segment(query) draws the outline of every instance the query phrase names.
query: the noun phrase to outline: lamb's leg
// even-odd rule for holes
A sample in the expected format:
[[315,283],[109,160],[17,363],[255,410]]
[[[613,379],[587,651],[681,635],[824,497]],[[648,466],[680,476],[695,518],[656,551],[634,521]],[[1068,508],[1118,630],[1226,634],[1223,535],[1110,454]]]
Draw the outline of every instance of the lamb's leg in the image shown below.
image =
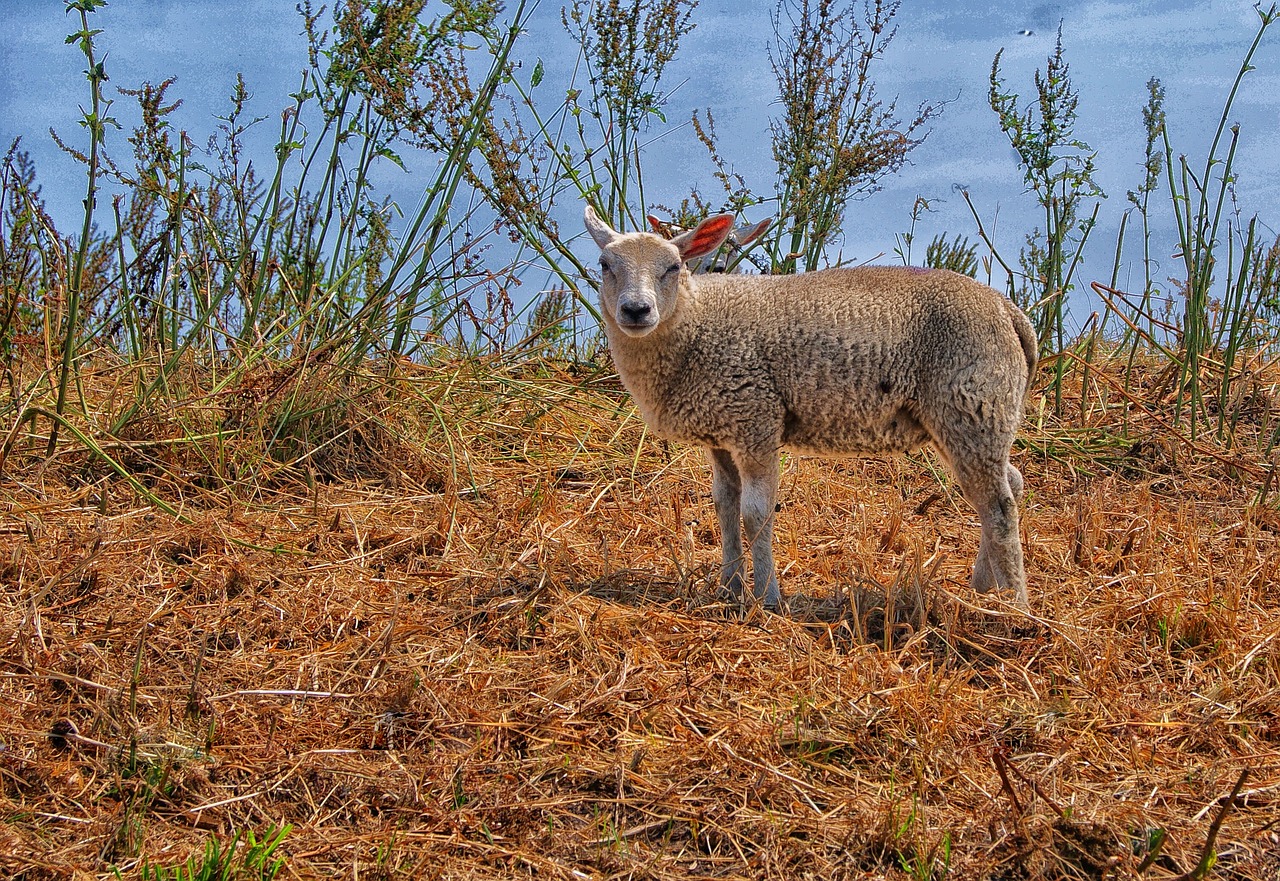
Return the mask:
[[721,584],[740,600],[744,599],[745,561],[743,551],[741,526],[742,522],[741,506],[742,486],[740,475],[731,455],[726,450],[713,448],[709,451],[713,470],[712,492],[721,534],[722,548]]
[[959,389],[969,394],[958,394],[956,389],[944,384],[936,392],[941,408],[927,413],[929,430],[935,446],[949,465],[965,497],[977,511],[981,524],[981,538],[971,578],[971,588],[980,594],[996,589],[1013,591],[1016,604],[1025,610],[1029,608],[1022,547],[1020,538],[1018,501],[1023,491],[1023,475],[1008,461],[1020,415],[1021,399],[1017,399],[1017,408],[1003,406],[1002,399],[993,401],[991,389],[980,387]]
[[1021,480],[1014,481],[1007,462],[976,467],[976,463],[957,464],[962,490],[979,515],[982,530],[979,549],[972,574],[971,586],[976,592],[984,593],[996,588],[1014,590],[1018,604],[1025,609],[1029,607],[1019,527],[1019,516],[1016,490],[1021,490]]
[[742,454],[734,458],[742,481],[741,506],[742,519],[751,550],[755,598],[767,608],[776,610],[782,605],[772,550],[773,525],[779,478],[780,466],[777,452],[771,452],[760,456]]

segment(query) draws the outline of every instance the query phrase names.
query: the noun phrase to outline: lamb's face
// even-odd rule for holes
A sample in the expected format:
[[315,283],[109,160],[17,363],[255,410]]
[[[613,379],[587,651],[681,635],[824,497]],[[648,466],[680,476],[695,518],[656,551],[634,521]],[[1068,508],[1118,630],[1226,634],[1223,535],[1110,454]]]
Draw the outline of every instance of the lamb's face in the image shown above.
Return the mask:
[[645,337],[676,310],[683,263],[680,252],[674,245],[652,234],[638,233],[618,237],[602,249],[600,260],[602,275],[601,296],[602,306],[609,319],[625,334],[632,337]]
[[681,288],[686,283],[683,268],[685,262],[710,254],[720,247],[733,225],[733,215],[725,214],[706,219],[694,229],[669,241],[649,233],[620,234],[599,218],[589,203],[584,209],[584,220],[587,230],[601,250],[602,283],[600,288],[603,312],[607,323],[628,336],[639,338],[651,333],[664,321],[670,321],[678,306]]

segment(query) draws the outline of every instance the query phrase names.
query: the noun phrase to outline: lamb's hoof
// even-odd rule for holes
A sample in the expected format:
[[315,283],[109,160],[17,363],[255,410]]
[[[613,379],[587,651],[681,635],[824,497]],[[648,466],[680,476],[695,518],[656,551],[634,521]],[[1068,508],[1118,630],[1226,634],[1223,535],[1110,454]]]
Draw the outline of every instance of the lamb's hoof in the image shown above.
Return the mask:
[[753,594],[746,594],[736,597],[736,605],[739,619],[744,621],[752,618],[757,610],[768,613],[781,615],[786,613],[788,609],[784,600],[780,595],[768,596],[762,598]]

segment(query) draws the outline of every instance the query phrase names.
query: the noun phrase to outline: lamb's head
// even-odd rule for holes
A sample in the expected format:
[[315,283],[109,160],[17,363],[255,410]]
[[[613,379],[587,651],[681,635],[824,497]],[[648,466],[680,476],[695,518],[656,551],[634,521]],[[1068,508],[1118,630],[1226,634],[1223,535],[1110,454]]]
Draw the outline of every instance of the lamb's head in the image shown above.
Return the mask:
[[706,219],[694,229],[668,241],[657,235],[641,232],[620,234],[597,216],[589,204],[584,213],[586,228],[601,250],[602,283],[600,288],[602,311],[606,320],[628,336],[641,337],[648,335],[677,311],[681,288],[685,281],[684,262],[713,252],[720,247],[732,228],[734,217],[727,213]]

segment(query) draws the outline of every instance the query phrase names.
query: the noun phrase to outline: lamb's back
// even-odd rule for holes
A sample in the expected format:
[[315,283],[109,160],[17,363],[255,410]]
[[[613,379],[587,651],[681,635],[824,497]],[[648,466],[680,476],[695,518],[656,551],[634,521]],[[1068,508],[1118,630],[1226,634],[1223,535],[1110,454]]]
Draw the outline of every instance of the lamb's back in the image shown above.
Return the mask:
[[715,337],[739,340],[734,348],[775,365],[783,384],[795,389],[797,396],[833,383],[861,386],[889,381],[903,395],[916,396],[924,391],[917,382],[931,373],[961,370],[973,359],[988,360],[1020,347],[1001,295],[968,277],[947,271],[899,267],[859,267],[785,276],[699,276],[693,320]]
[[821,454],[898,452],[916,448],[928,440],[920,411],[947,389],[938,387],[938,372],[980,375],[983,360],[973,351],[995,343],[984,338],[1000,334],[998,323],[1015,339],[999,295],[967,277],[948,272],[889,267],[865,267],[786,276],[700,276],[673,340],[649,351],[644,367],[624,376],[649,424],[664,435],[714,446],[768,450],[780,446]]

